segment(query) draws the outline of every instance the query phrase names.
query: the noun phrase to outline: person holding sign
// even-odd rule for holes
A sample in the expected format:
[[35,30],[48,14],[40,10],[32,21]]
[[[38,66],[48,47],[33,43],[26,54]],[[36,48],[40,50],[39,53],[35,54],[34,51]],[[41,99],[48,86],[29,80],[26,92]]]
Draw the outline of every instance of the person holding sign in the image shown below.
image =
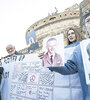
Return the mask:
[[[70,58],[67,62],[66,64],[65,62],[65,66],[61,66],[51,67],[47,67],[52,71],[54,71],[65,75],[77,73],[78,71],[79,75],[81,84],[83,95],[83,100],[90,100],[90,83],[89,85],[86,79],[85,68],[85,67],[83,63],[83,58],[80,45],[78,45],[75,49],[72,56]],[[86,13],[85,14],[83,17],[84,23],[86,30],[88,33],[88,34],[90,38],[90,10]],[[90,40],[90,39],[87,39],[89,40]]]
[[[66,75],[59,75],[62,76],[62,81],[63,83],[67,82],[67,84],[69,80],[69,87],[66,89],[69,89],[65,91],[68,93],[69,93],[68,90],[70,91],[70,95],[67,96],[67,94],[63,96],[67,98],[63,99],[64,100],[66,99],[69,100],[69,98],[73,98],[73,100],[83,100],[82,92],[80,80],[79,75],[79,73],[75,73],[75,74],[64,76]],[[83,35],[84,34],[80,34],[77,27],[70,27],[67,31],[67,39],[68,41],[67,42],[68,44],[69,45],[64,48],[65,62],[67,62],[67,61],[73,53],[74,49],[79,45],[81,40],[84,38]],[[68,81],[65,80],[64,77],[67,77]],[[62,90],[63,92],[63,89]]]

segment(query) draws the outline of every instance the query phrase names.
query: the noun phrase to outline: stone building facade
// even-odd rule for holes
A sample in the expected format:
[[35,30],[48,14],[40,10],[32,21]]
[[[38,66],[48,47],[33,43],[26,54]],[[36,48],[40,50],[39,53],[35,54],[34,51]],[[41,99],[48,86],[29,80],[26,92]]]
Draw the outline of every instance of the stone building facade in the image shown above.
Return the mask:
[[[49,16],[48,16],[45,18],[38,21],[32,25],[27,29],[26,34],[30,33],[32,30],[35,30],[38,42],[39,42],[39,49],[35,52],[40,52],[42,48],[42,43],[44,38],[52,36],[58,35],[62,33],[64,34],[64,38],[65,46],[67,45],[67,30],[71,27],[76,27],[81,33],[80,29],[81,31],[80,22],[80,11],[79,6],[80,5],[76,4],[71,7],[66,9],[64,12],[60,13],[55,13]],[[27,48],[23,49],[19,52],[27,53]]]
[[[67,31],[70,27],[74,27],[77,28],[80,33],[85,35],[86,37],[85,30],[83,24],[82,16],[87,12],[90,10],[90,0],[83,0],[79,5],[77,4],[73,5],[72,7],[68,8],[63,12],[61,13],[56,13],[58,12],[51,14],[53,15],[50,15],[45,18],[40,20],[33,24],[27,29],[26,34],[26,35],[32,31],[33,30],[35,30],[36,34],[39,44],[39,48],[40,49],[36,50],[36,52],[40,52],[42,48],[42,43],[44,38],[52,36],[58,35],[62,33],[64,34],[64,42],[66,47],[67,43]],[[21,51],[19,52],[28,53],[27,47],[21,50],[19,50]]]

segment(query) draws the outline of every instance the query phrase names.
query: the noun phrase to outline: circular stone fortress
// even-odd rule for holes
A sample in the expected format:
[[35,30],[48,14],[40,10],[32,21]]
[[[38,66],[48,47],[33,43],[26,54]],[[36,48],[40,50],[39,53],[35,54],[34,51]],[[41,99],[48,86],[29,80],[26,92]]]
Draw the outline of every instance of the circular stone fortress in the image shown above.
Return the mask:
[[[40,52],[42,48],[42,43],[44,38],[52,36],[58,35],[62,33],[64,34],[64,42],[66,47],[67,43],[67,31],[70,27],[74,27],[77,28],[80,33],[85,35],[83,31],[84,30],[83,27],[82,18],[79,16],[81,16],[90,9],[90,0],[84,0],[79,4],[81,5],[76,4],[71,7],[66,9],[64,12],[60,13],[58,13],[56,12],[51,15],[50,15],[45,18],[38,21],[29,27],[26,32],[26,35],[32,31],[33,30],[35,30],[38,42],[39,42],[39,49],[38,49],[34,52]],[[28,52],[27,48],[25,48],[21,50],[19,51],[26,54]]]

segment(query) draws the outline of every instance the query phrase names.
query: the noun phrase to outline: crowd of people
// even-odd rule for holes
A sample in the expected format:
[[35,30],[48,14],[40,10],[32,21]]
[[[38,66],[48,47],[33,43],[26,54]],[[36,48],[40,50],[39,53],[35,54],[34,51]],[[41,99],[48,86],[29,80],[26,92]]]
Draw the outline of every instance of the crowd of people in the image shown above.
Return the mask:
[[[75,82],[77,80],[73,80],[76,84],[77,85],[78,83],[80,87],[81,85],[81,89],[79,90],[77,96],[78,94],[79,98],[81,97],[81,99],[78,100],[90,100],[90,84],[87,84],[85,74],[83,61],[81,52],[80,43],[84,37],[82,37],[80,33],[77,30],[77,29],[71,27],[67,32],[67,34],[68,46],[67,46],[63,49],[65,49],[65,63],[63,67],[62,60],[62,59],[60,55],[56,53],[55,52],[55,48],[56,42],[57,42],[55,38],[52,38],[47,41],[47,52],[45,55],[43,52],[42,57],[42,65],[44,66],[48,66],[46,67],[50,69],[48,70],[54,71],[61,74],[66,75],[74,74],[73,75],[69,77],[74,77],[75,75],[78,79],[77,82]],[[83,17],[84,25],[89,37],[90,37],[90,11],[88,11]],[[8,51],[9,57],[11,56],[22,55],[22,53],[17,52],[15,48],[16,47],[10,44],[6,48],[7,53]],[[88,55],[90,56],[90,43],[87,48]],[[1,66],[0,69],[0,75],[2,75],[4,69]],[[69,49],[70,51],[70,52],[68,56],[67,55]],[[90,62],[90,58],[89,56],[89,60]],[[53,44],[52,42],[53,40]]]

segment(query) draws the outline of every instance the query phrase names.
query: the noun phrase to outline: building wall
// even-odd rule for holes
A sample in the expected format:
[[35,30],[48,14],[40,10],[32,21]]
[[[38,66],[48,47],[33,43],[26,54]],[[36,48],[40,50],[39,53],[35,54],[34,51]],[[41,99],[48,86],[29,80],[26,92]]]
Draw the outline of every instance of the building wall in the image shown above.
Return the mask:
[[[84,29],[82,30],[83,25],[82,16],[85,12],[86,10],[87,12],[87,8],[89,11],[90,5],[89,7],[90,1],[90,0],[84,0],[79,4],[81,5],[78,5],[76,4],[71,7],[67,8],[64,12],[60,13],[54,13],[51,15],[50,15],[43,19],[41,19],[30,26],[26,31],[26,35],[32,31],[33,30],[35,30],[36,34],[39,44],[39,49],[34,52],[40,52],[42,48],[42,43],[44,38],[51,36],[58,35],[62,33],[64,34],[64,43],[66,44],[64,44],[66,47],[67,43],[67,31],[70,27],[74,27],[78,29],[79,32],[83,35],[83,34],[85,35]],[[28,53],[27,47],[21,50],[20,51],[20,52],[27,53]]]
[[78,26],[79,27],[80,20],[78,17],[76,18],[63,20],[49,24],[45,26],[44,27],[37,30],[36,31],[37,38],[39,42],[40,49],[41,51],[43,39],[47,37],[58,35],[62,33],[64,34],[64,41],[66,46],[67,44],[67,36],[66,36],[68,28],[72,27],[73,25],[73,27]]
[[[27,29],[26,34],[30,33],[32,30],[35,30],[36,34],[39,44],[39,48],[40,49],[36,50],[36,52],[40,52],[42,48],[42,43],[44,38],[51,36],[58,35],[62,33],[64,34],[64,38],[65,46],[67,45],[67,37],[66,39],[67,35],[67,30],[71,27],[77,27],[80,31],[80,14],[79,5],[76,4],[71,7],[66,9],[64,12],[60,13],[56,13],[46,17],[46,18],[40,20],[33,24]],[[19,52],[27,53],[27,48],[24,49]]]

